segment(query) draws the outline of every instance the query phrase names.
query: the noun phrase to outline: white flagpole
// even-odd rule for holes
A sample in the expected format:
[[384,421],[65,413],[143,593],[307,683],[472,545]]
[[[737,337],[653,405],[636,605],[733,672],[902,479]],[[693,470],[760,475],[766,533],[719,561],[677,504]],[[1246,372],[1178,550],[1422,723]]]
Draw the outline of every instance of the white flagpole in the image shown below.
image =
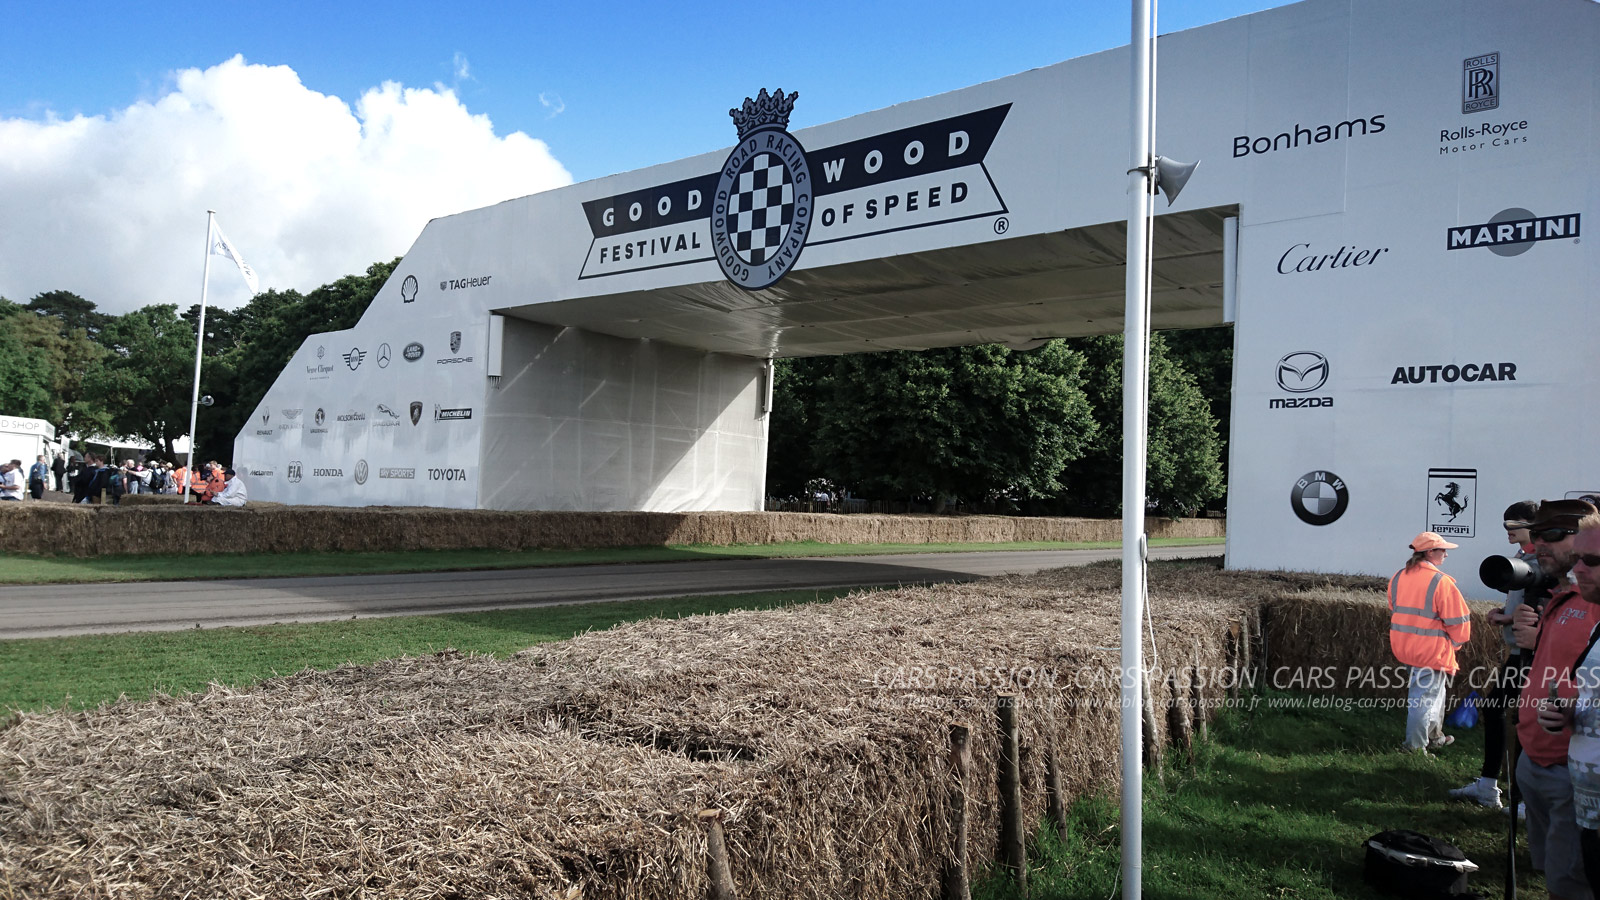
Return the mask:
[[184,495],[184,503],[189,503],[196,469],[196,432],[198,404],[200,393],[200,382],[209,271],[209,262],[212,250],[215,210],[208,210],[208,220],[203,271],[201,304],[197,328],[197,340],[189,432],[190,446],[187,460]]
[[1124,900],[1138,900],[1142,895],[1143,632],[1145,576],[1142,554],[1145,528],[1148,307],[1151,203],[1153,175],[1152,0],[1132,0],[1131,79],[1131,136],[1127,241],[1123,389],[1122,597],[1121,614],[1121,866]]

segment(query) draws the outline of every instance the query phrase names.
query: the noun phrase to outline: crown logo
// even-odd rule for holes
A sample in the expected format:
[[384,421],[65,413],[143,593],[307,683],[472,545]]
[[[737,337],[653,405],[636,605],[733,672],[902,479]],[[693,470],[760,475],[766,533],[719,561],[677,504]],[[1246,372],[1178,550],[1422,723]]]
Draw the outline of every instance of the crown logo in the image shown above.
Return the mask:
[[780,128],[786,130],[794,104],[798,97],[798,91],[786,94],[780,89],[774,94],[769,95],[766,89],[762,88],[755,99],[746,98],[742,108],[729,110],[741,140],[756,130],[776,124]]

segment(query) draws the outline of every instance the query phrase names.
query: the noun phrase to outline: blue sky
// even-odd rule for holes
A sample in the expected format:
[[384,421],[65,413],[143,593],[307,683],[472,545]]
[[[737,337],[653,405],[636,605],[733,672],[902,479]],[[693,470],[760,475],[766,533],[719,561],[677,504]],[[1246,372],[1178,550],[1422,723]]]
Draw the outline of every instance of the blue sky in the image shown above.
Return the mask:
[[[1120,2],[829,3],[648,3],[163,4],[132,12],[123,4],[9,4],[0,38],[0,154],[14,161],[15,191],[0,173],[0,212],[9,224],[0,237],[0,294],[16,301],[54,287],[78,291],[116,312],[149,302],[184,302],[178,285],[195,283],[183,257],[209,205],[267,286],[303,289],[403,252],[426,219],[541,189],[728,147],[734,135],[725,111],[762,86],[801,91],[793,123],[797,129],[1128,43],[1129,7]],[[1278,5],[1270,0],[1168,0],[1160,9],[1160,31],[1180,30]],[[129,248],[112,266],[75,257],[74,243]],[[305,146],[341,145],[354,128],[363,139],[333,157],[302,153]],[[330,231],[351,235],[346,256],[328,249]],[[306,225],[318,204],[343,225]],[[236,285],[218,294],[230,306],[247,298]],[[399,185],[431,182],[396,201]]]

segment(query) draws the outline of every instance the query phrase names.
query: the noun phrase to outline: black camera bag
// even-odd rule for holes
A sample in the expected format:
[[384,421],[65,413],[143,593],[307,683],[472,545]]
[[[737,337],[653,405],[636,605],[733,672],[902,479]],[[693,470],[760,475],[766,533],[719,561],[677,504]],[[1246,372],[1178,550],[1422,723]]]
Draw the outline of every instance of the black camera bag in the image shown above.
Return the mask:
[[1377,889],[1400,897],[1432,900],[1475,896],[1467,886],[1468,874],[1479,869],[1457,847],[1444,841],[1409,830],[1396,829],[1374,835],[1366,841],[1364,878]]

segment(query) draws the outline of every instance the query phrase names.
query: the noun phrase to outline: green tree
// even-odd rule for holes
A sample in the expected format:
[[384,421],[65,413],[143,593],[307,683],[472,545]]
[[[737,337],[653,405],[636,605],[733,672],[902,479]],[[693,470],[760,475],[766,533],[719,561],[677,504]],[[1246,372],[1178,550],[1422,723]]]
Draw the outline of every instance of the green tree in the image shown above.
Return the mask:
[[816,444],[827,451],[821,467],[831,481],[871,496],[907,498],[926,495],[972,501],[1001,498],[1022,499],[1050,494],[1062,488],[1058,477],[1065,465],[1088,447],[1096,428],[1083,389],[1083,357],[1054,341],[1034,351],[1020,352],[994,345],[852,355],[837,358],[818,390]]
[[101,332],[100,340],[109,352],[90,369],[85,378],[85,392],[107,411],[111,430],[118,435],[138,437],[155,444],[168,457],[175,454],[174,442],[187,434],[191,404],[195,334],[192,326],[178,317],[175,304],[152,305],[109,320]]
[[819,387],[833,367],[834,359],[827,357],[775,359],[772,408],[769,422],[767,492],[775,497],[798,497],[804,493],[808,483],[823,476],[816,441]]
[[6,413],[44,419],[56,426],[59,434],[74,431],[91,432],[103,428],[106,423],[104,411],[84,397],[82,387],[83,375],[103,353],[81,327],[70,327],[57,317],[36,314],[31,305],[22,307],[0,298],[0,330],[5,336],[0,342],[0,400]]
[[[1172,357],[1162,334],[1152,336],[1149,370],[1149,405],[1146,480],[1146,495],[1159,511],[1172,516],[1192,514],[1225,492],[1215,418],[1193,377]],[[1105,335],[1069,341],[1087,359],[1088,383],[1086,389],[1101,427],[1089,451],[1070,465],[1063,479],[1068,488],[1063,496],[1069,510],[1092,515],[1119,515],[1121,510],[1123,442],[1122,393],[1123,340],[1121,335]]]
[[40,293],[30,300],[26,308],[40,316],[55,319],[61,323],[61,332],[65,334],[75,330],[81,330],[91,339],[96,338],[111,317],[98,311],[95,303],[68,291],[59,290]]
[[1225,481],[1228,469],[1228,446],[1231,423],[1231,390],[1233,371],[1233,352],[1234,330],[1232,324],[1210,328],[1162,332],[1170,356],[1194,377],[1196,384],[1207,401],[1217,424],[1219,455]]

